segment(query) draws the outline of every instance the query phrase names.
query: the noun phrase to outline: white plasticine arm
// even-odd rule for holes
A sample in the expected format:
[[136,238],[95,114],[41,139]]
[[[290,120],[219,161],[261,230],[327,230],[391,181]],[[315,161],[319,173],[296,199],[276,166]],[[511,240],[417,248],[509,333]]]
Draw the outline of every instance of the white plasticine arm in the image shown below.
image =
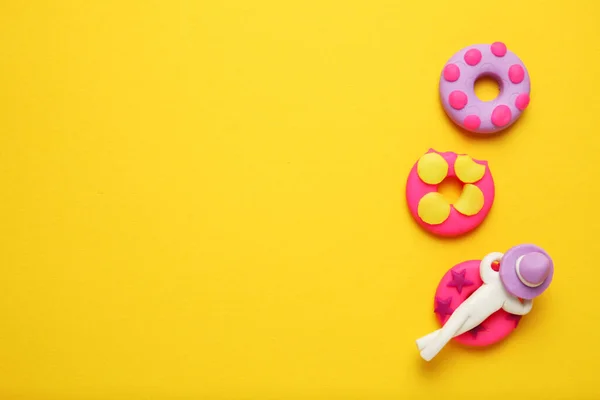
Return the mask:
[[500,261],[503,256],[503,253],[498,252],[494,252],[485,256],[482,260],[480,264],[480,275],[483,282],[487,283],[491,283],[493,280],[493,278],[498,276],[498,272],[494,271],[491,266],[494,261]]
[[506,312],[517,315],[525,315],[529,313],[532,309],[533,301],[531,300],[526,300],[522,303],[515,297],[511,296],[511,297],[507,299],[504,303],[502,307]]

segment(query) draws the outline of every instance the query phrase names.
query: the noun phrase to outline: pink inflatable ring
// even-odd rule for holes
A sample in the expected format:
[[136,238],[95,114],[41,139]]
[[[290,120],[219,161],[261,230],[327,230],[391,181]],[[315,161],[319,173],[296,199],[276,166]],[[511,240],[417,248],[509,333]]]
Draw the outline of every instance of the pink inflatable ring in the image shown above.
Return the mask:
[[[491,209],[495,194],[494,182],[490,170],[486,161],[474,160],[468,155],[449,152],[439,152],[432,149],[422,156],[412,168],[408,177],[406,189],[406,194],[409,210],[417,222],[426,230],[436,235],[449,237],[461,235],[474,229],[481,224]],[[438,192],[438,185],[448,177],[456,177],[463,185],[462,193],[457,201],[451,204]]]
[[[435,293],[434,304],[434,312],[440,325],[444,325],[452,313],[483,284],[480,274],[480,260],[472,260],[460,263],[449,270],[442,278]],[[453,340],[464,345],[478,347],[487,346],[500,341],[509,335],[517,326],[522,316],[511,314],[501,309],[491,315],[482,323],[469,331],[453,338]]]
[[[451,57],[444,67],[441,74],[439,87],[441,99],[445,112],[458,125],[469,131],[477,133],[492,133],[501,131],[513,124],[527,107],[530,101],[530,77],[522,61],[501,42],[496,42],[490,45],[486,44],[473,45],[463,49]],[[498,82],[500,89],[499,97],[487,102],[482,101],[475,95],[474,88],[475,83],[480,77],[491,77]]]

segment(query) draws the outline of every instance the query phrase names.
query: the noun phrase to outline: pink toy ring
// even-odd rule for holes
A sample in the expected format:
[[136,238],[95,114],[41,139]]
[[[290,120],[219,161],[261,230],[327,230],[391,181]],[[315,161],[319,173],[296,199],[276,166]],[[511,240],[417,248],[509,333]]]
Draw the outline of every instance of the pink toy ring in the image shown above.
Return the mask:
[[[443,326],[455,309],[483,284],[480,274],[480,260],[472,260],[460,263],[449,270],[442,278],[436,290],[434,301],[434,311],[439,322]],[[491,315],[482,323],[469,331],[453,338],[457,342],[465,345],[479,347],[491,345],[504,339],[516,328],[522,316],[511,314],[501,309]]]
[[[498,132],[508,127],[516,121],[529,104],[530,98],[530,77],[522,61],[501,42],[496,42],[490,45],[482,44],[467,47],[454,54],[446,64],[441,74],[439,87],[441,99],[444,109],[450,118],[458,125],[469,131],[479,133],[489,133]],[[480,77],[490,76],[497,81],[500,88],[500,95],[492,101],[484,102],[478,99],[474,91],[474,84]]]
[[[468,155],[449,152],[439,152],[432,149],[422,156],[410,171],[407,182],[406,195],[410,212],[415,219],[423,228],[432,233],[441,236],[456,236],[469,232],[481,224],[491,209],[495,194],[494,182],[487,161],[474,160]],[[463,190],[459,198],[454,204],[450,204],[438,191],[438,185],[448,177],[456,177],[463,185]]]

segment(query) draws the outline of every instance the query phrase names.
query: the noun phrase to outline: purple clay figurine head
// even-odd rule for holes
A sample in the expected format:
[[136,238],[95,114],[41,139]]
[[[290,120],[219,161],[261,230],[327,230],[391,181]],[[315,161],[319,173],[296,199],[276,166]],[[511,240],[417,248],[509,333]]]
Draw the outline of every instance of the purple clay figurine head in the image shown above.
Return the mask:
[[547,289],[551,282],[553,277],[554,269],[553,261],[545,251],[539,247],[531,244],[525,244],[513,247],[504,254],[500,263],[500,278],[506,290],[512,295],[520,298],[529,300],[538,296]]

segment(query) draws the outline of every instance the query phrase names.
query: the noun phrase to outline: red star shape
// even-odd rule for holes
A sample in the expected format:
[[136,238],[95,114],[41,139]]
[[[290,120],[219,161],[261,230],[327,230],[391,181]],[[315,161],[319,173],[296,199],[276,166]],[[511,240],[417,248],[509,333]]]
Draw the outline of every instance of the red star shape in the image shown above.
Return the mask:
[[460,295],[464,286],[465,287],[474,285],[474,283],[466,278],[466,268],[458,272],[451,270],[452,277],[452,281],[447,284],[447,287],[455,287]]
[[473,339],[476,339],[479,332],[484,331],[487,329],[481,324],[477,326],[468,331],[472,336]]
[[454,310],[450,307],[451,301],[452,301],[452,297],[448,297],[447,299],[441,299],[436,296],[435,300],[436,304],[434,310],[434,312],[439,314],[439,315],[442,319],[452,314]]

